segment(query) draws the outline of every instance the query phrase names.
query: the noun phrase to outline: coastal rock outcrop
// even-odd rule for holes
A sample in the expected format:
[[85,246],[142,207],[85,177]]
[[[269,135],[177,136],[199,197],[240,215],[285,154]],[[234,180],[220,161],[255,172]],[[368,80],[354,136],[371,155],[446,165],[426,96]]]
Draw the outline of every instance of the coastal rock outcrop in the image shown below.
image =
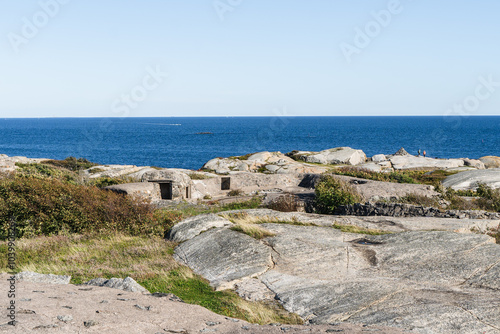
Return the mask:
[[257,172],[273,174],[304,173],[320,173],[326,171],[326,168],[320,166],[310,165],[298,162],[285,155],[280,152],[259,152],[250,155],[237,157],[225,158],[216,158],[209,161],[201,168],[205,170],[213,171],[218,174],[226,174],[237,171],[250,172]]
[[436,159],[424,157],[422,156],[418,157],[411,155],[395,155],[388,158],[392,164],[392,167],[396,170],[417,170],[440,169],[445,169],[461,167],[465,165],[464,160],[462,159]]
[[448,176],[443,182],[443,186],[451,188],[455,190],[476,190],[479,184],[484,184],[492,188],[500,188],[500,168],[495,169],[477,170],[473,170],[461,172],[453,175]]
[[293,151],[287,154],[289,156],[296,160],[300,160],[311,163],[328,164],[336,165],[337,164],[354,165],[358,165],[365,162],[367,158],[365,153],[361,150],[357,150],[349,147],[338,147],[317,152],[301,151]]
[[486,169],[494,168],[500,168],[500,157],[494,156],[484,156],[486,157],[481,157],[479,160],[484,163]]
[[313,324],[325,324],[341,322],[383,325],[397,327],[417,333],[497,333],[500,326],[500,287],[498,281],[500,273],[500,246],[489,236],[470,233],[462,234],[444,231],[415,231],[373,236],[348,233],[329,227],[307,226],[297,226],[297,221],[293,224],[266,223],[259,225],[275,234],[257,241],[241,232],[232,231],[226,227],[211,229],[176,247],[175,255],[179,260],[210,281],[212,285],[220,289],[236,286],[239,293],[248,297],[253,294],[276,299],[289,311],[296,313]]

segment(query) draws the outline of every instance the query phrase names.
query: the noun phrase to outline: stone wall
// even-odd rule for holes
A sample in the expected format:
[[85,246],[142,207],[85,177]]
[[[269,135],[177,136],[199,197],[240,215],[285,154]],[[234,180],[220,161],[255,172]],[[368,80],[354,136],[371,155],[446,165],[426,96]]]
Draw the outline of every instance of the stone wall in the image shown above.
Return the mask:
[[464,211],[458,210],[452,210],[442,211],[435,208],[419,206],[407,204],[377,202],[379,203],[361,203],[339,207],[335,213],[339,215],[373,216],[413,217],[430,217],[447,218],[470,219],[500,219],[500,213],[495,213],[477,210],[468,210]]

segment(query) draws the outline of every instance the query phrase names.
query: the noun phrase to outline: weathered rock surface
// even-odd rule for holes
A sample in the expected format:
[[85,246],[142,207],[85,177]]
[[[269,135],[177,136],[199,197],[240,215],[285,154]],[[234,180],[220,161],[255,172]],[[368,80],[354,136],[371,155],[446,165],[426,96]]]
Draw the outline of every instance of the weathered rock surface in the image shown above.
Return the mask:
[[181,244],[176,248],[175,257],[177,261],[190,267],[195,273],[199,274],[208,279],[213,286],[220,289],[232,288],[237,281],[242,279],[256,276],[265,272],[272,263],[271,256],[271,250],[266,246],[249,236],[241,233],[224,228],[220,229],[213,229],[200,234],[196,237]]
[[292,223],[298,221],[318,226],[331,227],[336,224],[347,225],[351,225],[363,228],[388,232],[393,232],[443,230],[464,233],[472,233],[472,231],[479,233],[486,233],[489,229],[496,228],[500,225],[500,219],[471,219],[465,218],[461,219],[453,218],[421,217],[404,217],[382,216],[356,216],[326,215],[297,212],[281,212],[268,209],[250,209],[246,210],[241,210],[227,211],[226,214],[237,213],[244,213],[264,219],[275,219],[281,221],[288,221]]
[[500,157],[494,156],[484,156],[486,157],[481,157],[479,160],[486,166],[484,167],[488,169],[493,168],[500,168]]
[[483,162],[479,160],[465,158],[464,161],[465,166],[474,167],[472,168],[480,169],[484,169],[486,168]]
[[[16,326],[8,325],[9,318],[5,317],[0,323],[0,333],[13,334],[40,333],[62,333],[66,334],[89,333],[111,334],[122,333],[176,333],[180,334],[191,333],[242,334],[246,333],[265,334],[292,333],[317,333],[340,332],[344,334],[366,334],[368,330],[386,334],[401,334],[404,330],[387,327],[354,325],[347,323],[315,326],[285,325],[277,326],[252,324],[243,320],[235,319],[216,314],[200,306],[179,302],[167,294],[142,294],[116,290],[103,287],[94,287],[90,289],[70,284],[58,284],[50,285],[25,281],[16,285]],[[8,275],[3,272],[0,276],[0,291],[9,291]],[[90,328],[84,325],[94,324]]]
[[213,228],[223,227],[233,225],[230,221],[215,214],[204,214],[188,218],[184,220],[172,227],[168,234],[167,239],[177,242],[182,242],[193,238],[201,233]]
[[17,281],[22,281],[38,283],[57,284],[69,284],[70,280],[71,280],[71,276],[61,275],[45,274],[41,274],[33,272],[25,271],[15,275]]
[[[238,238],[228,228],[220,228],[203,233],[177,247],[176,256],[216,286],[229,282],[241,283],[251,276],[265,285],[288,311],[294,312],[313,323],[323,324],[341,322],[374,324],[398,327],[416,333],[500,333],[500,287],[498,281],[500,273],[500,245],[495,244],[494,239],[485,235],[463,234],[441,231],[417,231],[375,236],[345,233],[328,227],[298,226],[283,224],[264,224],[261,226],[273,232],[275,236],[258,241],[243,234]],[[242,296],[265,290],[257,281],[250,281],[249,291],[245,291],[245,284],[239,284],[238,289]]]
[[478,185],[482,183],[492,188],[500,188],[500,168],[496,168],[496,169],[478,170],[465,171],[449,176],[442,182],[445,187],[450,187],[456,190],[473,190],[477,189]]
[[326,150],[319,152],[297,151],[293,151],[287,154],[289,156],[296,160],[301,160],[307,162],[313,163],[328,164],[335,164],[358,165],[366,161],[366,154],[362,150],[358,150],[347,147],[339,147]]
[[126,277],[125,279],[115,278],[107,279],[103,278],[99,278],[93,279],[83,284],[93,286],[106,287],[131,292],[137,292],[148,293],[148,290],[143,287],[139,284],[131,277]]
[[382,162],[387,161],[387,157],[383,154],[379,154],[372,156],[372,161],[375,162]]
[[422,156],[418,157],[410,155],[395,155],[389,158],[390,162],[395,170],[417,170],[440,169],[444,169],[460,167],[464,166],[464,159],[436,159],[424,157]]
[[327,169],[320,166],[310,165],[298,162],[285,155],[280,152],[259,152],[246,157],[216,158],[209,161],[203,166],[203,169],[211,170],[219,174],[227,174],[231,172],[260,172],[276,174],[301,173],[319,173],[323,172]]

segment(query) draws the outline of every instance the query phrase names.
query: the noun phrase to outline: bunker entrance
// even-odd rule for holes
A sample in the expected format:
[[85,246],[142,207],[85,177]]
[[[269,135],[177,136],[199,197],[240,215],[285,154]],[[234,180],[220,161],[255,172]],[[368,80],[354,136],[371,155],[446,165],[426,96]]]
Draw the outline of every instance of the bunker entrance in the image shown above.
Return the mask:
[[221,190],[230,190],[231,181],[230,177],[222,177],[221,180]]
[[161,198],[163,200],[172,200],[173,198],[172,186],[172,182],[166,182],[164,183],[159,183],[160,188]]

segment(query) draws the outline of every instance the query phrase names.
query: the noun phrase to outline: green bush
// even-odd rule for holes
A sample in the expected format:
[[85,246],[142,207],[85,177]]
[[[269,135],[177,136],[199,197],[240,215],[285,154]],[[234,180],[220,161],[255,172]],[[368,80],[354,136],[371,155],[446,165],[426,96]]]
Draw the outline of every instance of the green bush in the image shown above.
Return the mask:
[[477,201],[480,207],[481,207],[485,210],[491,211],[500,212],[500,189],[493,189],[484,184],[479,184],[479,185],[476,191],[480,197]]
[[68,157],[66,159],[62,160],[49,160],[42,162],[45,164],[49,164],[57,167],[61,167],[71,171],[76,171],[88,169],[94,166],[99,165],[91,162],[86,159],[82,158]]
[[347,183],[331,175],[323,175],[317,184],[315,190],[315,196],[316,194],[315,202],[316,212],[324,214],[333,214],[339,206],[352,204],[362,202],[363,198],[356,190]]
[[18,237],[26,236],[51,235],[62,233],[110,233],[118,231],[132,235],[163,235],[165,229],[169,224],[164,220],[155,219],[153,208],[146,202],[142,202],[136,199],[108,191],[104,191],[92,186],[83,186],[69,183],[55,179],[14,177],[0,180],[0,240],[5,240],[9,225],[12,220],[16,221],[18,232]]

